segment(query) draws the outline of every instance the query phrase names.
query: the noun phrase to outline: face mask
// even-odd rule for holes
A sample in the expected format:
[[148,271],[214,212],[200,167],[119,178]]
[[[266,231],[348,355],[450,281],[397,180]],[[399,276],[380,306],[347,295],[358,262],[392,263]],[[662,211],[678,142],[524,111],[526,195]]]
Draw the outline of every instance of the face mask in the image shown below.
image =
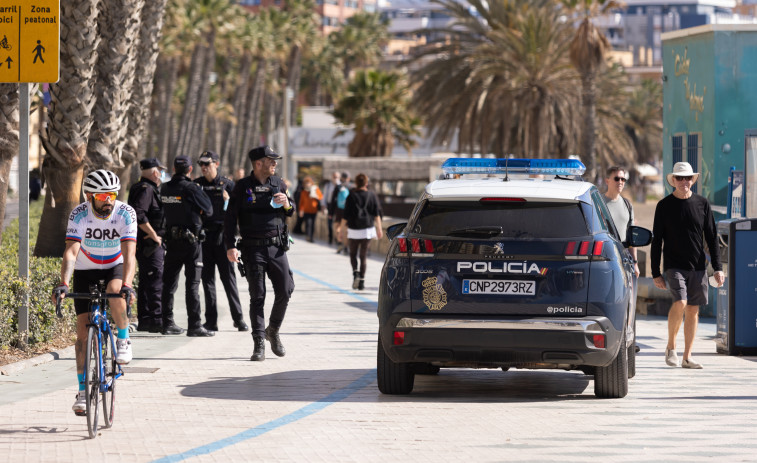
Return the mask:
[[170,176],[169,175],[166,171],[162,171],[161,174],[160,180],[162,184],[163,183],[166,182],[170,180]]

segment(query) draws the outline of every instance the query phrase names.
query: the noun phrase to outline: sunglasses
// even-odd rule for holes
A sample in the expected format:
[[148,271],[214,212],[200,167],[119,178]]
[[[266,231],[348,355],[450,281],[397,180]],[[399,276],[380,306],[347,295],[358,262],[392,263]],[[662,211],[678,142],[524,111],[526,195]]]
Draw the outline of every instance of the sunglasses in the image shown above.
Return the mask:
[[614,179],[617,182],[626,182],[627,180],[626,178],[618,176],[614,177]]
[[675,178],[679,181],[688,181],[692,180],[693,176],[675,176]]
[[212,162],[199,161],[198,164],[203,167],[206,167],[210,165],[211,163]]
[[108,200],[115,201],[117,194],[116,192],[111,192],[107,193],[96,193],[93,195],[95,199],[99,201],[104,202]]

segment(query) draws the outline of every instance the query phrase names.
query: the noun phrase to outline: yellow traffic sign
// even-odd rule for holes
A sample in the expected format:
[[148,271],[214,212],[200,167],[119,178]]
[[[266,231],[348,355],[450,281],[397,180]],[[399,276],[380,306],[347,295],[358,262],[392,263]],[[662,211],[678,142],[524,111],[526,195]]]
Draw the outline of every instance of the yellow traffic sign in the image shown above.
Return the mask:
[[0,83],[50,83],[57,82],[59,78],[59,0],[0,0]]

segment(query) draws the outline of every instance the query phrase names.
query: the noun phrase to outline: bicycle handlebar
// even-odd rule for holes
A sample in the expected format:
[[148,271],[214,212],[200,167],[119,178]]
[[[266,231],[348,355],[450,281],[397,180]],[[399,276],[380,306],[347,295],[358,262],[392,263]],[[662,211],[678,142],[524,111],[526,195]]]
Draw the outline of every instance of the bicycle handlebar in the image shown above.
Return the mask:
[[68,293],[63,297],[58,297],[56,305],[56,314],[58,318],[62,318],[63,316],[61,309],[61,304],[64,298],[75,299],[85,299],[90,300],[123,298],[120,293]]

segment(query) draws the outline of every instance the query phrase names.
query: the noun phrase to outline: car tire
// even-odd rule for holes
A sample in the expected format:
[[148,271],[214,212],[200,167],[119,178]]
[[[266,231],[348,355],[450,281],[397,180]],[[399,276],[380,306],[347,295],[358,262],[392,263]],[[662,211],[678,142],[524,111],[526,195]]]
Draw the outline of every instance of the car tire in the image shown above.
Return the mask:
[[594,378],[594,385],[595,395],[599,398],[622,398],[626,396],[628,392],[628,353],[629,349],[626,346],[626,333],[624,328],[623,330],[620,345],[617,355],[609,365],[601,367],[596,367]]
[[634,319],[634,340],[628,348],[628,380],[634,377],[636,373],[636,322]]
[[411,364],[407,363],[398,363],[394,362],[386,355],[381,338],[379,336],[377,351],[377,381],[380,392],[384,394],[395,395],[401,395],[408,394],[412,391],[414,384],[414,378],[415,374]]

